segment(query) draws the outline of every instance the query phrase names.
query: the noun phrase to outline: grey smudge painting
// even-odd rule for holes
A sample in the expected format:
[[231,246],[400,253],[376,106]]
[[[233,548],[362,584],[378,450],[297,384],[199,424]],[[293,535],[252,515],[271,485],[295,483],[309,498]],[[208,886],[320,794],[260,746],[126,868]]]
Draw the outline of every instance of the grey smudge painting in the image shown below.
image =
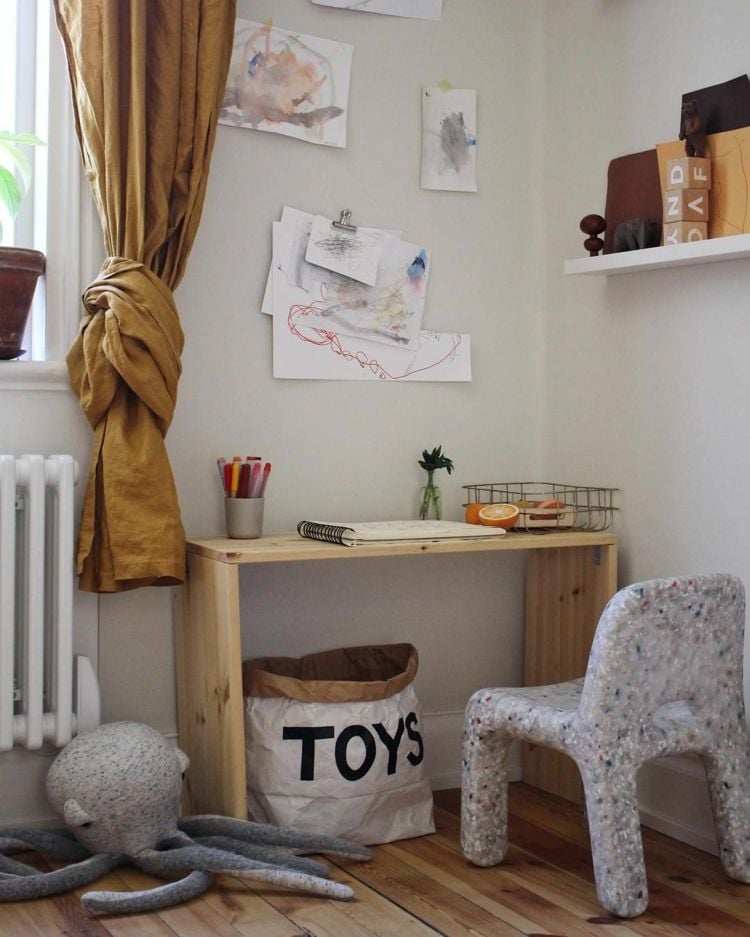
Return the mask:
[[467,89],[443,89],[439,87],[423,88],[422,97],[422,151],[421,188],[473,192],[477,192],[476,171],[476,91]]

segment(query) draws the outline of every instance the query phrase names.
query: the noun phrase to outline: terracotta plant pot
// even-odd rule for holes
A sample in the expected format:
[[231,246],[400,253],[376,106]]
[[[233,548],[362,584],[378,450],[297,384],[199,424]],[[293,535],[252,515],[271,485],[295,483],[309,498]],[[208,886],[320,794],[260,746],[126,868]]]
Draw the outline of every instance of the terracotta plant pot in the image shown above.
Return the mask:
[[39,251],[20,248],[0,247],[0,361],[16,358],[23,353],[21,345],[38,278],[43,273],[45,266],[45,255]]

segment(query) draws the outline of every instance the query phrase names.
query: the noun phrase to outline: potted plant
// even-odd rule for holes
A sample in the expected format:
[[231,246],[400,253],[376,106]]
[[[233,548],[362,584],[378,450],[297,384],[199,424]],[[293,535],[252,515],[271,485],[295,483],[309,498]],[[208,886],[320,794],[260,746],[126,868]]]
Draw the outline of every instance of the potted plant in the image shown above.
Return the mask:
[[[13,247],[0,247],[0,361],[16,358],[23,353],[21,345],[38,278],[45,269],[45,254],[35,250]],[[44,145],[34,134],[0,131],[0,204],[9,218],[15,218],[31,178],[31,165],[18,144]],[[2,222],[0,218],[0,240],[2,240]]]

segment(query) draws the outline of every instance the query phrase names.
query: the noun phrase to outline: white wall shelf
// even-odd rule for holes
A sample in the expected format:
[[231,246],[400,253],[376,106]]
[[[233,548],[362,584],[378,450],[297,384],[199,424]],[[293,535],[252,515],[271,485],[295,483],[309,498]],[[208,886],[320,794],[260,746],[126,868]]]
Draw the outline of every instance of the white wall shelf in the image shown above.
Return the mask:
[[564,275],[595,274],[610,276],[658,268],[665,268],[691,264],[698,264],[745,258],[750,258],[750,233],[675,245],[662,246],[633,251],[623,252],[564,261]]

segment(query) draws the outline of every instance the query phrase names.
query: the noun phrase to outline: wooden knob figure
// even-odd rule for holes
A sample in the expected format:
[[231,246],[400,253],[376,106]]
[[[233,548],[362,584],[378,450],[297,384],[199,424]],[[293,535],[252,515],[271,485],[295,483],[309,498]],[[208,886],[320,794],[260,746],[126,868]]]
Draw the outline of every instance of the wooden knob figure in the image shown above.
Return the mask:
[[589,251],[590,256],[597,256],[604,246],[604,241],[598,236],[606,230],[607,225],[606,221],[602,216],[595,214],[589,214],[582,219],[580,223],[580,229],[588,236],[583,245],[585,249]]

